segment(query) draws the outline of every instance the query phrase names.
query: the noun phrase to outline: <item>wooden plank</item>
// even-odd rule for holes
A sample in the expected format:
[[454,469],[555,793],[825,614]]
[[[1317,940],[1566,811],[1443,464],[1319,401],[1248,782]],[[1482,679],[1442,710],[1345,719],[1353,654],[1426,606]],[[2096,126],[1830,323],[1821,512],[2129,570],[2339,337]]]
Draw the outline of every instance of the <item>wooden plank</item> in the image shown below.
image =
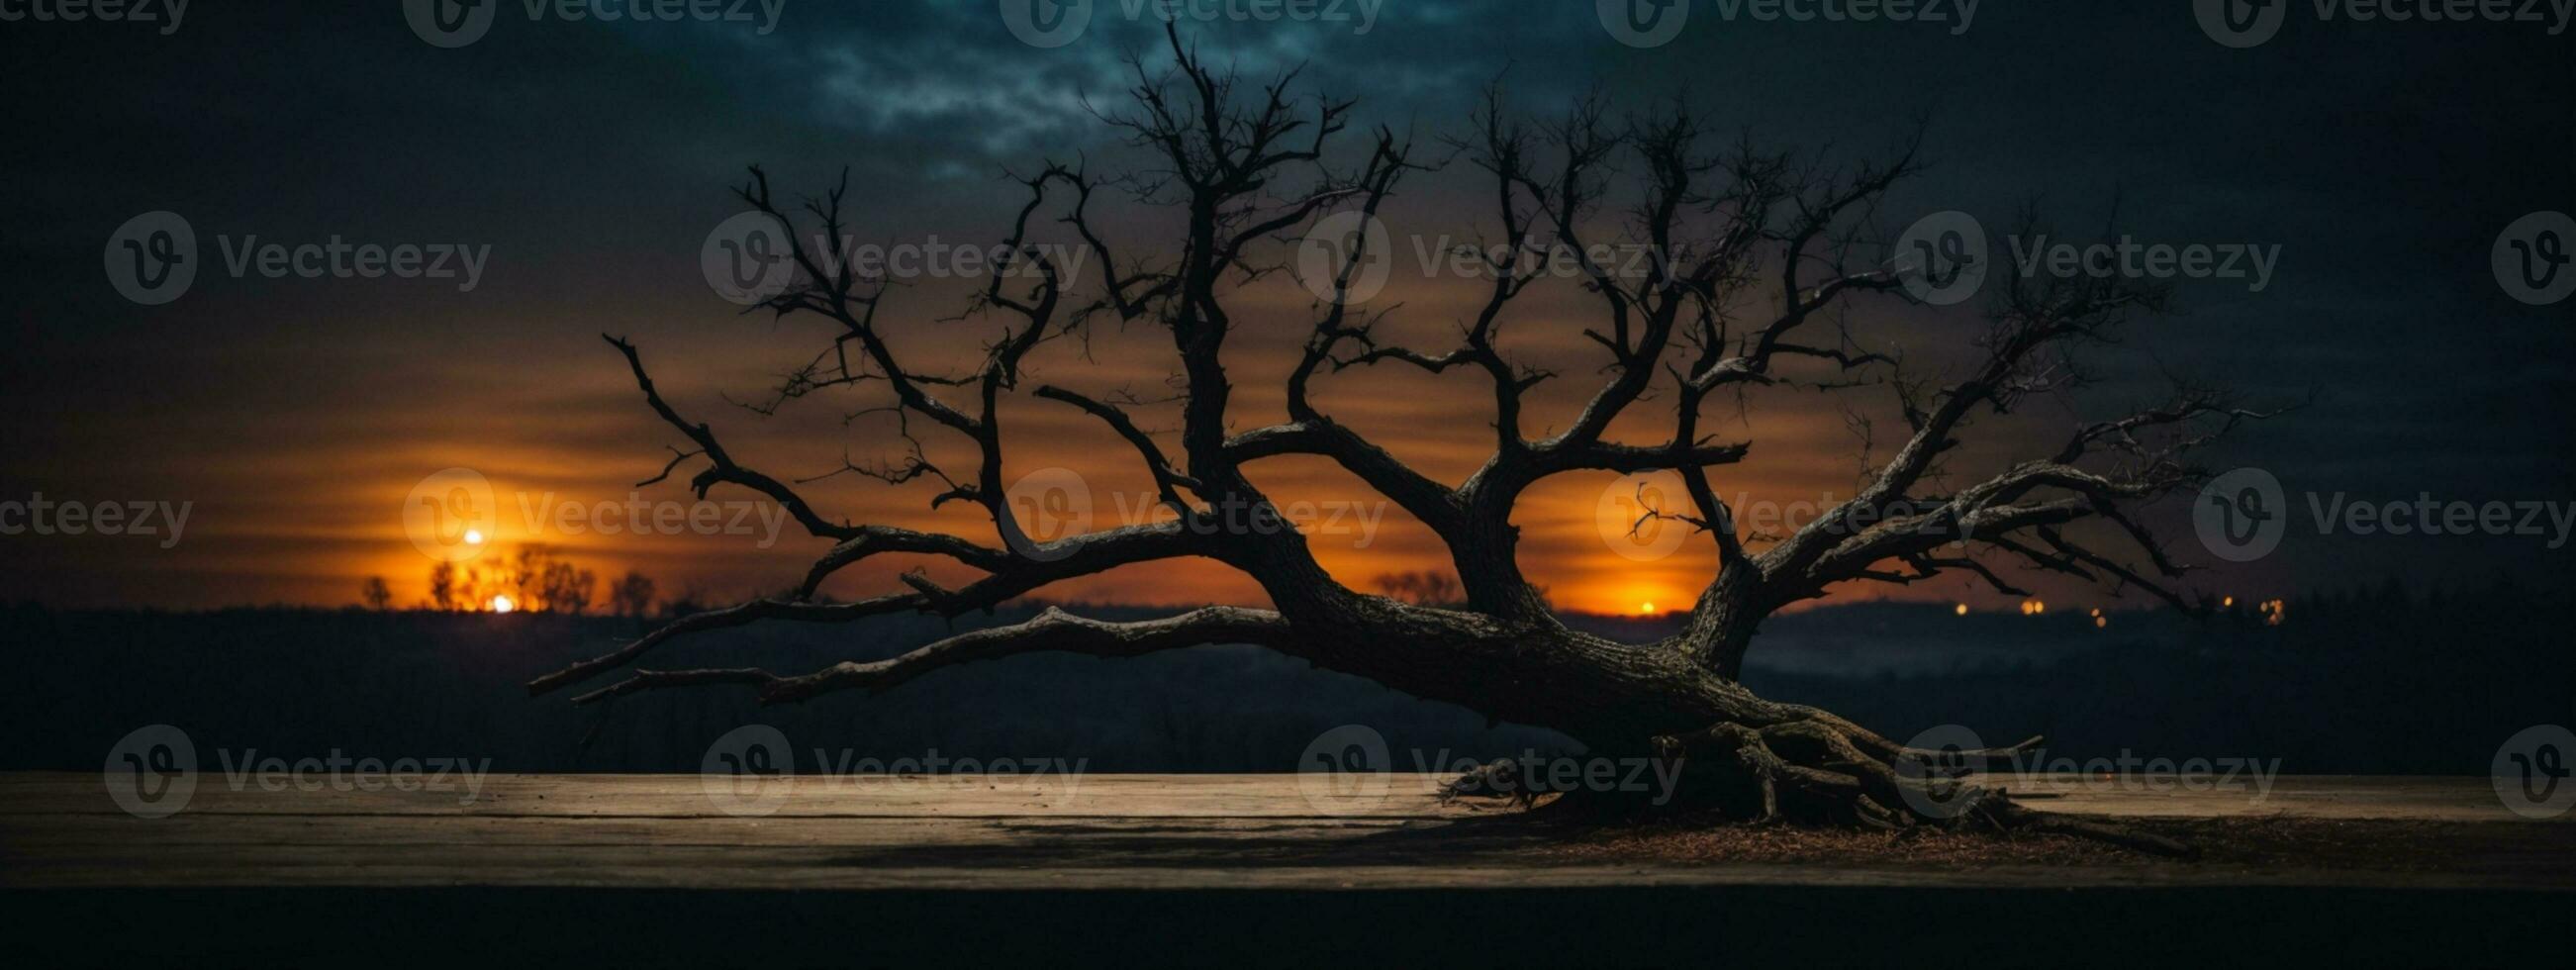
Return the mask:
[[2046,809],[2077,814],[2202,819],[2370,820],[2470,828],[2482,834],[2441,865],[2399,870],[2344,863],[2189,866],[2112,859],[2078,866],[1947,866],[1868,861],[1802,865],[1563,854],[1524,827],[1460,824],[1507,809],[1437,800],[1437,776],[1394,776],[1383,795],[1320,792],[1295,775],[1083,776],[1052,779],[799,777],[780,783],[787,797],[766,817],[728,815],[693,776],[493,776],[470,803],[452,793],[234,788],[220,775],[202,775],[187,809],[164,819],[133,818],[115,807],[96,774],[0,774],[0,887],[235,886],[592,886],[851,889],[1208,888],[1759,885],[1912,886],[2289,885],[2576,888],[2576,870],[2564,865],[2576,826],[2520,820],[2501,808],[2485,778],[2282,778],[2272,791],[2149,791],[2089,777],[2011,779]]
[[[1092,815],[1118,817],[1274,818],[1349,816],[1433,819],[1475,814],[1476,807],[1440,804],[1435,791],[1450,776],[1394,773],[1381,792],[1343,794],[1326,791],[1297,775],[1080,775],[1004,778],[945,776],[796,776],[782,781],[784,800],[771,814],[786,817]],[[2468,777],[2300,776],[2279,778],[2268,793],[2243,780],[2218,789],[2185,789],[2068,775],[1986,777],[1979,781],[2039,797],[2052,812],[2141,817],[2224,817],[2248,815],[2477,821],[2514,820],[2497,800],[2488,779]],[[236,784],[217,772],[202,772],[188,814],[375,814],[724,817],[697,775],[490,775],[469,801],[464,787],[441,791],[365,791],[347,788],[265,790],[257,780]],[[83,773],[0,773],[0,815],[125,814],[107,797],[99,775]],[[2576,822],[2575,812],[2553,821]]]

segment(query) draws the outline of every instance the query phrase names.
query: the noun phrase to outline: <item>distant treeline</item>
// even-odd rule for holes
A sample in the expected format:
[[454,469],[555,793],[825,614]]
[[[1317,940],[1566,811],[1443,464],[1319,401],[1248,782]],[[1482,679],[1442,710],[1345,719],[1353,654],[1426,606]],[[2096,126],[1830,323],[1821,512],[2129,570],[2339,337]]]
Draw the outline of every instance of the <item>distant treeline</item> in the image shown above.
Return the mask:
[[[1486,720],[1250,647],[1215,646],[1125,661],[1044,654],[941,672],[882,696],[837,695],[799,706],[761,708],[746,687],[644,693],[586,709],[524,693],[526,679],[634,636],[637,620],[583,615],[245,609],[202,613],[63,611],[0,607],[0,639],[13,675],[0,684],[0,768],[95,770],[116,740],[143,724],[170,723],[189,732],[208,771],[231,757],[489,757],[497,771],[695,771],[710,740],[746,722],[777,725],[806,759],[815,748],[855,758],[1086,758],[1092,771],[1289,771],[1314,737],[1342,724],[1367,724],[1387,736],[1398,764],[1578,750],[1555,733]],[[1998,742],[2046,733],[2051,757],[2275,758],[2292,773],[2481,773],[2500,741],[2526,725],[2576,721],[2576,668],[2564,635],[2576,618],[2568,592],[2500,586],[2414,598],[2393,587],[2287,601],[2277,626],[2250,602],[2211,620],[2123,612],[2098,629],[2087,613],[1952,616],[1951,607],[1861,603],[1774,618],[1757,644],[1747,682],[1769,696],[1823,705],[1900,739],[1937,724],[1963,724]],[[891,617],[840,628],[778,623],[681,640],[655,656],[656,666],[755,665],[786,672],[888,656],[958,630],[1025,619],[1037,606],[1018,605],[949,625],[928,617]],[[1575,623],[1632,643],[1670,632],[1673,618],[1572,617]],[[1085,615],[1132,619],[1168,611],[1072,604]]]

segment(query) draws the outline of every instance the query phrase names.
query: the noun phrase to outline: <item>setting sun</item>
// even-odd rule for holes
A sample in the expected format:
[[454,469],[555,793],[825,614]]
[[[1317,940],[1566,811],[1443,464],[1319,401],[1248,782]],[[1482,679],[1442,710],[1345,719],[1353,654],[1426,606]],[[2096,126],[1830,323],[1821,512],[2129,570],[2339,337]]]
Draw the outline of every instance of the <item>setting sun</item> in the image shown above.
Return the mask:
[[506,595],[496,595],[491,600],[489,604],[491,611],[495,613],[511,613],[516,609],[517,605],[513,599]]

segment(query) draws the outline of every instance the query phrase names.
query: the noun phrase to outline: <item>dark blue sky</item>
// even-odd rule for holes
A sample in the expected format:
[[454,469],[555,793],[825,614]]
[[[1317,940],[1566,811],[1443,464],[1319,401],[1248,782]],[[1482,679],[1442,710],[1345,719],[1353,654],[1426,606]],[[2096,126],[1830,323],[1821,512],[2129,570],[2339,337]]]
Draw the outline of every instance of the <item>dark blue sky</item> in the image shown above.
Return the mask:
[[[532,487],[613,496],[652,471],[664,437],[594,335],[632,334],[709,416],[752,424],[716,396],[746,397],[815,348],[813,329],[733,317],[694,272],[707,229],[741,207],[725,191],[756,161],[789,193],[819,189],[847,164],[872,231],[888,239],[998,240],[1021,196],[998,176],[1046,157],[1126,157],[1089,111],[1121,102],[1126,54],[1150,49],[1159,28],[1101,0],[1083,37],[1055,49],[1022,44],[991,2],[785,3],[774,21],[656,23],[576,21],[503,2],[486,36],[453,50],[423,42],[394,3],[191,5],[176,31],[135,23],[0,23],[10,135],[0,147],[0,268],[17,344],[0,364],[0,495],[196,502],[191,538],[172,549],[94,537],[1,535],[0,592],[62,602],[347,601],[360,574],[416,572],[391,509],[421,475],[463,463]],[[1899,188],[1879,215],[1889,233],[1940,209],[1974,213],[1997,238],[2028,207],[2070,234],[2278,248],[2277,275],[2259,292],[2223,279],[2181,284],[2182,314],[2137,323],[2072,416],[2146,398],[2165,374],[2229,384],[2256,401],[2316,400],[2296,415],[2244,431],[2206,458],[2215,469],[2260,465],[2291,490],[2374,499],[2576,501],[2570,455],[2576,300],[2535,308],[2510,299],[2489,267],[2498,232],[2532,211],[2576,211],[2576,36],[2541,24],[2324,22],[2302,1],[2268,44],[2233,50],[2203,33],[2189,2],[1985,2],[1969,23],[1762,22],[1701,0],[1672,42],[1643,50],[1616,41],[1591,3],[1385,1],[1372,24],[1188,21],[1185,36],[1254,76],[1308,62],[1303,89],[1361,96],[1365,118],[1432,136],[1460,131],[1481,85],[1501,77],[1519,108],[1549,115],[1594,86],[1625,107],[1682,95],[1717,128],[1842,164],[1877,156],[1924,122],[1929,173]],[[2318,535],[2302,510],[2279,554],[2233,574],[2270,591],[2403,577],[2479,581],[2498,569],[2567,571],[2542,538]],[[313,242],[335,235],[358,241],[489,246],[489,263],[469,293],[444,280],[247,280],[223,274],[214,238]],[[1828,404],[1783,398],[1741,429],[1780,464],[1743,466],[1755,491],[1847,490],[1850,442]],[[181,300],[151,308],[124,300],[102,272],[102,247],[132,216],[157,209],[183,213],[205,244],[207,270]],[[667,543],[589,549],[715,589],[751,588],[792,572],[803,547],[752,550]],[[1473,410],[1427,418],[1414,391],[1346,382],[1335,407],[1446,470],[1445,442]],[[1464,168],[1417,181],[1388,216],[1400,232],[1470,234],[1492,222]],[[825,417],[740,430],[788,470],[810,471],[883,444]],[[1957,314],[1859,310],[1909,346],[1954,346],[1969,330]],[[924,353],[971,352],[982,334],[925,324]],[[922,503],[852,490],[853,515]],[[1429,301],[1417,324],[1436,334],[1455,311]],[[1561,557],[1605,561],[1598,547],[1567,538]],[[1587,591],[1611,581],[1569,572],[1556,586]],[[925,293],[925,321],[955,310]],[[1123,222],[1149,248],[1150,217]],[[1533,337],[1534,354],[1582,347]]]

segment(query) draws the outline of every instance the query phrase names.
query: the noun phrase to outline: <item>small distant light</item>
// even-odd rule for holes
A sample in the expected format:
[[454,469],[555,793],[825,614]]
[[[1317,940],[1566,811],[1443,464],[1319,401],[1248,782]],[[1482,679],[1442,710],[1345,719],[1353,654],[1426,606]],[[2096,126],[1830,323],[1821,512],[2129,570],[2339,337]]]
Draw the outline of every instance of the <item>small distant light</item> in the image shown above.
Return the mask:
[[1969,614],[1969,608],[1967,604],[1961,603],[1955,606],[1955,615],[1961,616],[1965,616]]
[[2235,597],[2231,596],[2223,597],[2222,606],[2232,608],[2235,603]]
[[2097,628],[2107,628],[2107,618],[2097,615],[2094,618],[2094,624]]

